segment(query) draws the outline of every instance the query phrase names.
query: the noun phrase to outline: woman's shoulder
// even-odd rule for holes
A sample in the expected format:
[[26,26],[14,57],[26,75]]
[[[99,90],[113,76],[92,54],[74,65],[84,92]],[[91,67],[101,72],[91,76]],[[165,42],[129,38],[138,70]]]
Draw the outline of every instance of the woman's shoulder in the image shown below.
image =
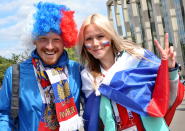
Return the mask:
[[83,67],[85,68],[81,71],[81,76],[84,76],[91,75],[90,71],[87,67]]
[[94,78],[90,71],[86,66],[81,72],[81,78],[87,80],[93,81],[94,79]]
[[131,56],[131,57],[136,55],[133,54],[137,54],[137,56],[144,56],[145,52],[145,49],[143,48],[134,48],[133,50],[129,52],[129,51],[124,50],[120,52],[118,52],[118,56],[127,56],[127,57]]
[[154,62],[154,63],[158,63],[158,65],[161,61],[159,57],[149,50],[145,49],[144,52],[144,57]]

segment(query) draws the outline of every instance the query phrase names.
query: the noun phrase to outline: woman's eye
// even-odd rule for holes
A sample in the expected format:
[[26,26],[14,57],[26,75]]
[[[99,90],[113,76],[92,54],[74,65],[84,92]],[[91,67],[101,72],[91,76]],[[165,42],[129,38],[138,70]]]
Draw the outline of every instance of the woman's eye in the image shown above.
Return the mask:
[[84,40],[88,41],[92,40],[92,38],[88,37],[90,38],[87,38]]
[[104,37],[104,35],[98,35],[98,37],[99,39]]

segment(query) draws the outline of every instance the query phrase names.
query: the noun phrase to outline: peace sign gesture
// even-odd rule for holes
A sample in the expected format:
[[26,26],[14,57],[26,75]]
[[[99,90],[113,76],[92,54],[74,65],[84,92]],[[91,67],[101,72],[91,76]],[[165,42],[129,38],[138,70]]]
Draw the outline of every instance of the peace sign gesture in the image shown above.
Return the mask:
[[168,60],[168,68],[174,68],[175,67],[176,59],[176,53],[173,48],[173,46],[169,46],[168,33],[166,33],[165,36],[165,41],[164,39],[165,44],[165,48],[163,49],[157,40],[154,40],[154,43],[157,48],[157,49],[159,52],[162,60]]

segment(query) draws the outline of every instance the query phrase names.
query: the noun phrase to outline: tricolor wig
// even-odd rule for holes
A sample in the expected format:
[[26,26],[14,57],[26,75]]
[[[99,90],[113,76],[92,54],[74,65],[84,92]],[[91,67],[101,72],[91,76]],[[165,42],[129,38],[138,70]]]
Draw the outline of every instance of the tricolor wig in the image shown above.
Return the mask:
[[50,32],[53,32],[58,34],[61,35],[62,38],[64,42],[64,46],[67,48],[71,48],[72,47],[76,44],[77,36],[77,29],[76,24],[73,17],[74,11],[72,11],[64,5],[59,5],[52,3],[44,2],[40,2],[36,5],[35,5],[37,9],[35,14],[34,15],[34,22],[33,26],[32,35],[33,39],[36,39],[38,36],[45,35]]

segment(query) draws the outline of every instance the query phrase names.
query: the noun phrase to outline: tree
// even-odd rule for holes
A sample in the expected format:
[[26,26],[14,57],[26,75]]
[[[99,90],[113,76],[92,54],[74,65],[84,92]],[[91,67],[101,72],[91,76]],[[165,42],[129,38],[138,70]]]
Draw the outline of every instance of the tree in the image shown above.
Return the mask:
[[11,65],[16,63],[16,61],[11,59],[3,58],[5,57],[0,56],[0,84],[1,86],[4,75],[5,70]]
[[12,55],[10,59],[2,57],[1,55],[0,58],[0,86],[2,83],[2,81],[4,77],[4,74],[7,68],[13,64],[19,63],[20,62],[28,58],[29,56],[28,55],[28,51],[23,52],[25,53],[20,54],[16,54],[12,53]]
[[79,58],[75,50],[75,48],[71,48],[67,49],[64,49],[68,52],[69,58],[69,59],[73,60],[78,61]]

